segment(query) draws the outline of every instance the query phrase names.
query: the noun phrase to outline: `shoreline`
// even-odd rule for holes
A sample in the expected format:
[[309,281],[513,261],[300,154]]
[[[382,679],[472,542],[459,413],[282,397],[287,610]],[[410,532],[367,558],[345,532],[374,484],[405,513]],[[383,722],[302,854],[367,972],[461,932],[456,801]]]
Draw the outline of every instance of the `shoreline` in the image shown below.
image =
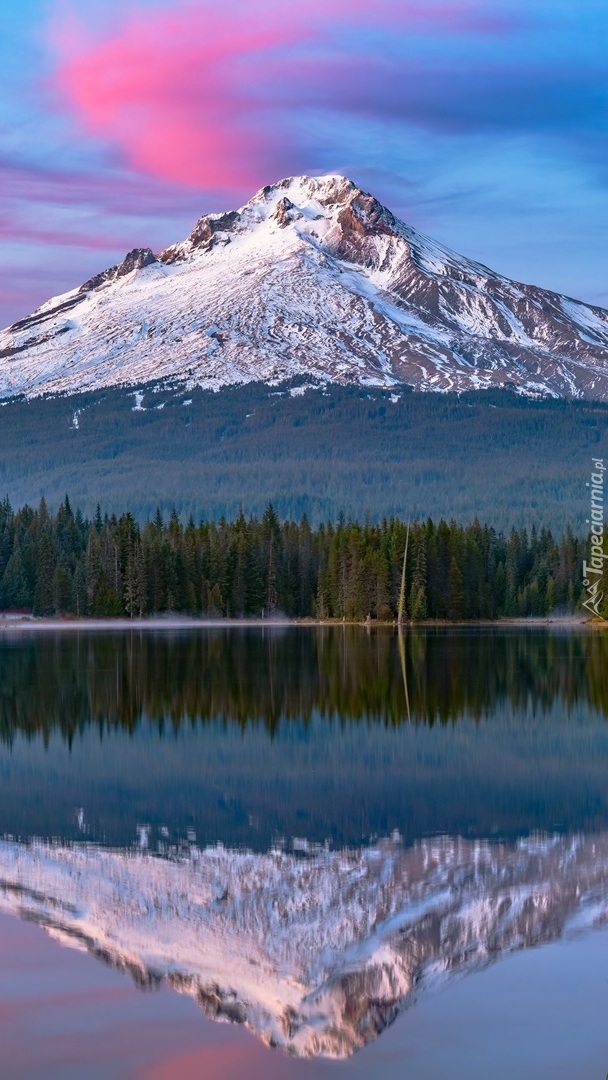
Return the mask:
[[[317,620],[310,618],[202,618],[177,615],[136,618],[120,617],[38,617],[26,615],[4,615],[0,612],[0,632],[27,630],[36,631],[52,630],[57,631],[122,631],[132,630],[164,631],[233,628],[270,628],[274,629],[334,627],[359,627],[363,629],[398,629],[397,621],[361,620]],[[410,631],[420,629],[470,629],[484,627],[499,627],[532,628],[537,627],[601,629],[608,626],[608,622],[595,621],[583,616],[568,616],[507,618],[496,620],[475,620],[463,621],[431,620],[404,624],[403,629]]]

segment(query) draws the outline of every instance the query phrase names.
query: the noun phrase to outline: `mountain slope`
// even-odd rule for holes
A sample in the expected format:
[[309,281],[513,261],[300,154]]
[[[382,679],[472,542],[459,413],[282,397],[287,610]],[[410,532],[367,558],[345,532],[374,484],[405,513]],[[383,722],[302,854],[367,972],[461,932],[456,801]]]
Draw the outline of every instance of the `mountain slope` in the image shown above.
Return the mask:
[[394,838],[362,850],[319,851],[301,859],[281,851],[257,854],[220,847],[190,850],[172,858],[106,851],[93,846],[26,845],[0,840],[0,909],[38,922],[63,943],[82,948],[131,975],[143,986],[165,981],[179,991],[191,994],[211,1019],[243,1023],[266,1042],[298,1056],[347,1057],[377,1037],[420,992],[454,974],[472,971],[505,953],[559,938],[566,926],[589,927],[605,922],[608,900],[608,841],[605,834],[522,839],[516,846],[446,837],[427,840],[407,850]]
[[68,392],[175,378],[188,384],[212,387],[257,380],[271,381],[308,373],[320,379],[389,387],[404,382],[419,389],[460,390],[509,385],[531,394],[608,399],[608,312],[544,290],[513,282],[438,245],[395,218],[384,206],[343,177],[293,178],[265,188],[239,211],[201,217],[188,239],[155,256],[149,248],[131,251],[122,264],[95,276],[78,289],[56,298],[0,334],[0,396]]
[[498,530],[545,525],[559,535],[569,525],[583,533],[589,508],[585,478],[592,457],[608,457],[608,404],[524,397],[507,390],[472,391],[459,396],[334,385],[300,394],[304,382],[273,385],[250,383],[214,391],[177,387],[154,391],[150,386],[127,392],[117,387],[75,395],[8,400],[0,411],[0,497],[8,495],[14,507],[38,503],[42,494],[55,509],[68,492],[73,505],[93,517],[98,501],[107,513],[129,511],[141,521],[153,517],[159,505],[165,517],[175,507],[182,519],[235,519],[240,509],[261,516],[271,500],[280,516],[299,520],[304,512],[315,524],[344,515],[359,520],[396,516],[490,522]]

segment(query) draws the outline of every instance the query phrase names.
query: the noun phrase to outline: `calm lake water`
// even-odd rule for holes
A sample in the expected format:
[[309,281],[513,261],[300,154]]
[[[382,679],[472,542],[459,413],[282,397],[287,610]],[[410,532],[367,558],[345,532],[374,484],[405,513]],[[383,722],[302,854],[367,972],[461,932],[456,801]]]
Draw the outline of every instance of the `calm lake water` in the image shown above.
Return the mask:
[[0,1075],[4,1076],[198,1076],[323,1077],[337,1074],[426,1077],[604,1077],[608,1066],[608,879],[608,637],[583,630],[462,628],[395,633],[387,629],[244,627],[132,632],[4,632],[0,644]]

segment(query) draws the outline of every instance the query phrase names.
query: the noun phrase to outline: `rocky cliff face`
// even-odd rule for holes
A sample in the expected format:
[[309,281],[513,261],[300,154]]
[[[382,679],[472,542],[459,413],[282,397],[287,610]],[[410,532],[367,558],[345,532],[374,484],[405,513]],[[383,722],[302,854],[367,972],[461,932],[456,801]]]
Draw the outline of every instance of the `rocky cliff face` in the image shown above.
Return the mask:
[[240,210],[200,217],[189,237],[155,256],[149,249],[135,249],[120,265],[100,273],[73,292],[51,300],[31,316],[0,332],[0,396],[74,391],[112,385],[135,385],[168,378],[208,387],[255,380],[271,381],[308,373],[320,379],[383,386],[405,383],[422,390],[459,390],[509,385],[524,393],[608,399],[608,312],[535,287],[519,284],[450,251],[396,219],[388,209],[344,177],[292,178],[264,188]]
[[146,985],[161,981],[193,996],[210,1019],[244,1023],[264,1041],[299,1056],[347,1057],[377,1037],[417,995],[455,973],[471,972],[510,951],[554,940],[569,926],[593,926],[608,916],[608,835],[603,835],[526,839],[515,845],[442,838],[407,849],[395,838],[362,850],[319,851],[300,857],[280,851],[263,854],[192,846],[187,854],[159,857],[150,854],[108,851],[90,847],[0,842],[0,909],[36,920],[64,944],[84,948]]

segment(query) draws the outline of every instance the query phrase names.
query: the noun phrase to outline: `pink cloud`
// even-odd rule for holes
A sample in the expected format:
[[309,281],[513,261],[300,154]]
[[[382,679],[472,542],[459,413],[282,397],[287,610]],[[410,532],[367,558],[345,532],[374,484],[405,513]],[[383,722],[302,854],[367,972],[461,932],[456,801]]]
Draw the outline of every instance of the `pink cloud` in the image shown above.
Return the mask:
[[[483,12],[476,3],[402,0],[298,0],[285,4],[275,0],[232,0],[226,3],[179,3],[170,9],[153,10],[131,1],[119,26],[95,40],[74,17],[56,22],[53,38],[59,60],[54,85],[86,135],[102,140],[115,149],[132,170],[168,181],[215,191],[247,191],[272,178],[306,166],[298,147],[291,110],[312,96],[310,56],[315,54],[317,67],[328,66],[339,56],[344,28],[361,32],[365,40],[365,30],[449,34],[498,34],[504,24]],[[357,57],[351,54],[347,77],[357,80]]]
[[210,188],[239,188],[256,176],[256,163],[272,154],[273,138],[255,129],[249,122],[256,103],[256,67],[264,57],[298,38],[292,23],[278,21],[263,28],[244,18],[240,32],[234,22],[208,10],[186,6],[173,13],[131,11],[118,32],[99,44],[89,42],[70,27],[67,36],[59,41],[63,56],[57,75],[58,86],[87,133],[116,143],[132,169],[167,180]]

